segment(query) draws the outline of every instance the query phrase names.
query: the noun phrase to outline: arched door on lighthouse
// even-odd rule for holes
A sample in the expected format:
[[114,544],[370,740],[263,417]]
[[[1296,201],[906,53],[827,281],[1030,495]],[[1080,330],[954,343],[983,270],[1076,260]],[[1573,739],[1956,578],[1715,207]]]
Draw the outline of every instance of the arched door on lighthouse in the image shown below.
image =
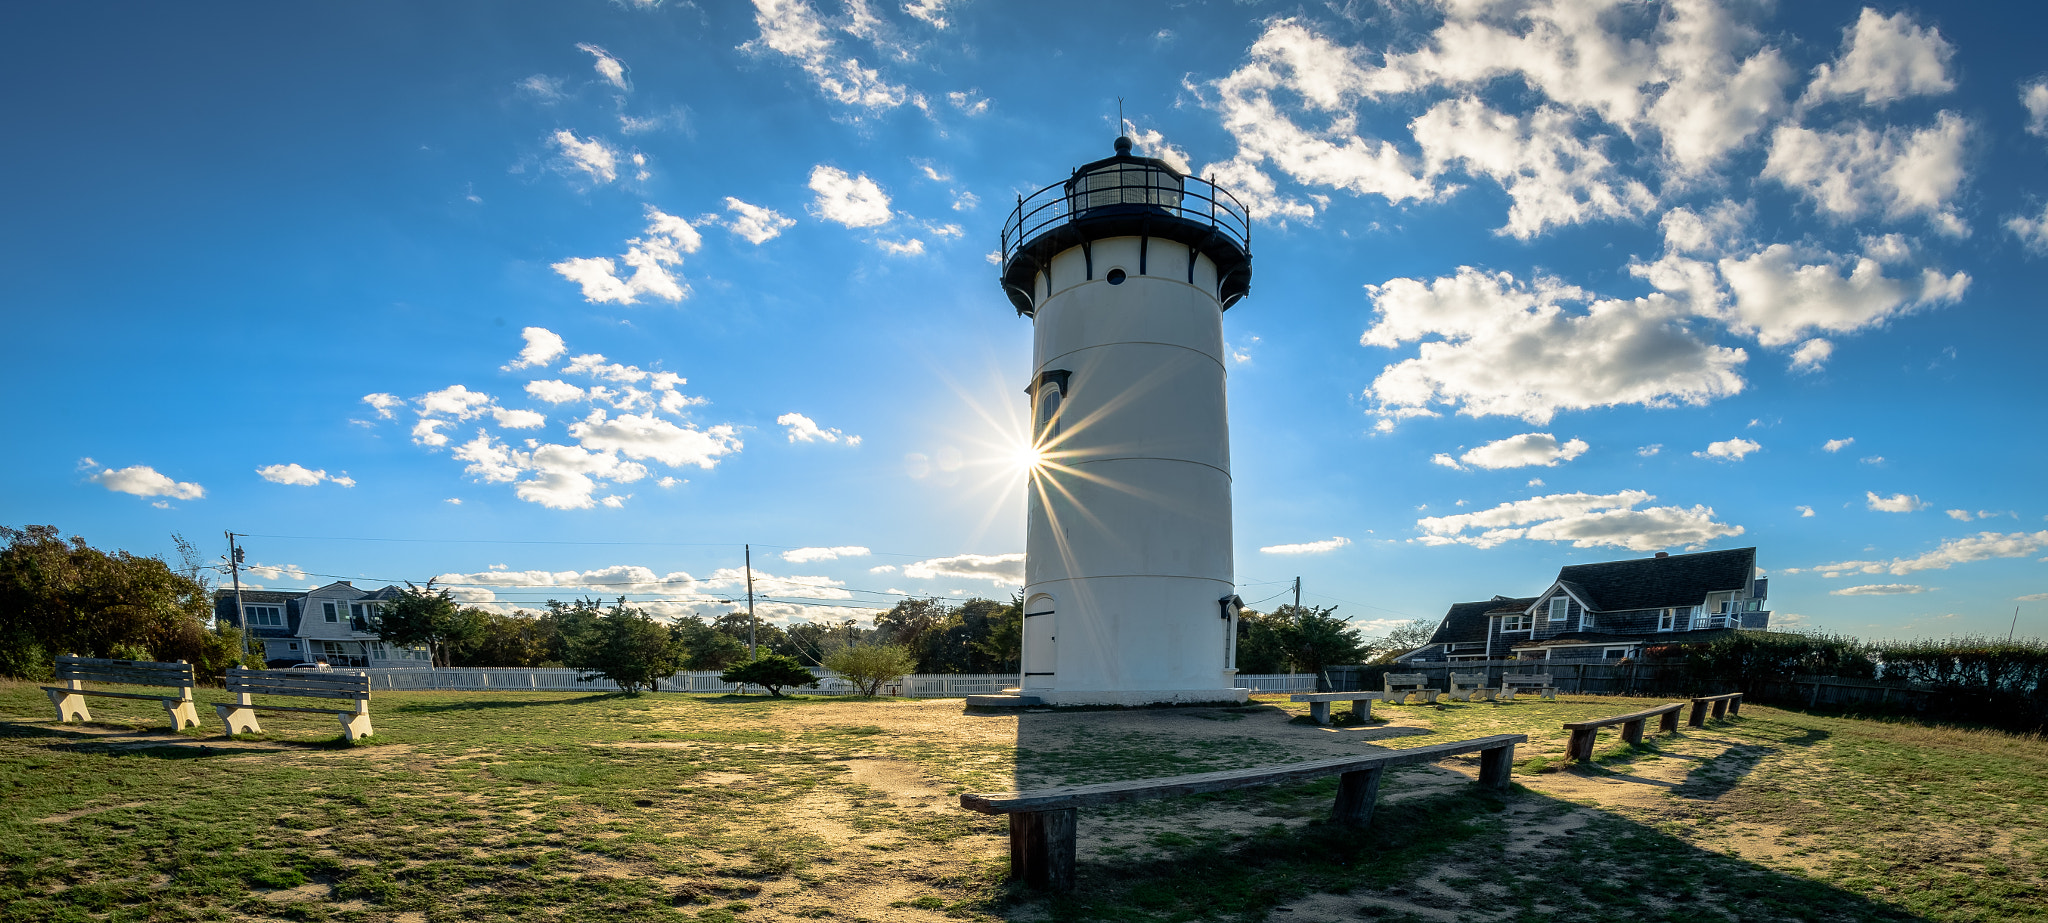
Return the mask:
[[1023,617],[1023,665],[1022,688],[1051,688],[1057,667],[1056,628],[1057,620],[1053,597],[1041,593],[1032,597],[1025,603]]

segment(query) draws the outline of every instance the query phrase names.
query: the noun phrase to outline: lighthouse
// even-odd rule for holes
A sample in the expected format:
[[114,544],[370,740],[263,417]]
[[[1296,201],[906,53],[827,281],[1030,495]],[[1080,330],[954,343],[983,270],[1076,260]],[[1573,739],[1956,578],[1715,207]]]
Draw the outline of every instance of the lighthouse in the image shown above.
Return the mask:
[[1113,156],[1082,165],[1063,181],[1019,200],[1001,235],[1001,285],[1019,314],[1031,319],[1035,336],[1028,394],[1034,462],[1029,479],[1020,698],[1058,705],[1244,701],[1247,692],[1234,684],[1238,601],[1234,591],[1232,504],[1222,313],[1249,293],[1251,216],[1235,198],[1209,180],[1184,175],[1162,160],[1134,155],[1130,138],[1118,137]]

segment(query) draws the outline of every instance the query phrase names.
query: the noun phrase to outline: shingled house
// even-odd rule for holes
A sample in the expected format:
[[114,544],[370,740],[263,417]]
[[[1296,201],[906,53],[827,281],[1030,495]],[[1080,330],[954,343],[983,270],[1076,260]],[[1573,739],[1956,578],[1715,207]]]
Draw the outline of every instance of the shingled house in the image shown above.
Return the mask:
[[242,613],[235,612],[235,594],[231,589],[216,592],[215,618],[224,625],[246,626],[252,638],[261,643],[263,656],[268,666],[283,667],[305,662],[325,662],[334,667],[423,668],[430,666],[428,650],[398,647],[380,640],[377,628],[379,604],[401,592],[395,585],[372,591],[359,590],[346,580],[298,593],[261,590],[242,590]]
[[1546,590],[1536,596],[1520,598],[1497,596],[1487,601],[1454,603],[1428,643],[1396,659],[1407,663],[1520,658],[1583,662],[1638,657],[1647,646],[1704,643],[1736,629],[1768,629],[1767,578],[1756,576],[1755,547],[1718,551],[1565,566]]

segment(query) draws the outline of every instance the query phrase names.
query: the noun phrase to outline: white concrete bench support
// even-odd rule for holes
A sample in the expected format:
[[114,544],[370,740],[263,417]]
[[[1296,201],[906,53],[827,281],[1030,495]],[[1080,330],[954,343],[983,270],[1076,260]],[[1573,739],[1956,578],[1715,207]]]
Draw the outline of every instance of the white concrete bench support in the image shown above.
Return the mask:
[[[129,661],[64,655],[56,659],[56,678],[65,685],[41,687],[48,695],[57,714],[58,723],[94,720],[86,703],[87,697],[119,698],[157,701],[164,707],[175,729],[181,730],[200,725],[192,695],[195,679],[194,669],[186,662]],[[166,687],[177,691],[174,695],[122,693],[85,689],[84,681],[125,685]]]
[[1384,689],[1383,700],[1393,704],[1403,704],[1409,695],[1414,695],[1425,704],[1434,704],[1442,691],[1428,688],[1426,674],[1397,674],[1389,673],[1384,676]]
[[1552,674],[1508,674],[1503,676],[1500,691],[1495,701],[1513,701],[1519,691],[1528,691],[1538,693],[1542,699],[1555,701],[1557,693],[1554,684]]
[[1290,695],[1290,702],[1309,702],[1311,719],[1317,724],[1326,726],[1332,723],[1331,706],[1333,702],[1350,701],[1352,713],[1361,721],[1370,721],[1372,702],[1384,697],[1384,693],[1370,692],[1334,692],[1330,693],[1300,693]]

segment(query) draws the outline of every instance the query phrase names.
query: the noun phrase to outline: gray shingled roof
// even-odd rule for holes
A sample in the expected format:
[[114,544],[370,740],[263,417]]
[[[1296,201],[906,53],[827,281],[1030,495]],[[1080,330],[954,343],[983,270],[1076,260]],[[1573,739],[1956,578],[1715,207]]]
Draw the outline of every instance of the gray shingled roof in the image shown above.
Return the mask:
[[1754,572],[1755,547],[1568,566],[1559,570],[1558,581],[1571,586],[1573,593],[1597,611],[1614,611],[1700,605],[1709,592],[1745,589]]
[[1488,633],[1488,614],[1502,609],[1523,609],[1534,602],[1534,598],[1512,599],[1501,595],[1485,601],[1454,603],[1427,644],[1437,644],[1486,642]]

